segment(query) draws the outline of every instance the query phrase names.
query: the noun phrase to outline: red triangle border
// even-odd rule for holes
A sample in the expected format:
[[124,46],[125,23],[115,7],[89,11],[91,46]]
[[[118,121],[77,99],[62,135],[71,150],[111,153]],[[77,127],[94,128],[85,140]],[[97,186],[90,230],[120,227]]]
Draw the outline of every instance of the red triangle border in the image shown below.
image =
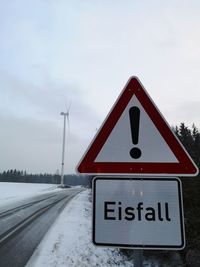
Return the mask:
[[[198,173],[198,169],[178,139],[172,131],[152,100],[142,85],[137,77],[131,77],[102,125],[101,129],[99,131],[83,157],[77,168],[77,173],[94,174],[109,174],[140,175],[151,175],[171,176],[175,175],[186,176],[196,176]],[[137,97],[146,112],[172,151],[178,160],[178,163],[154,163],[142,162],[144,163],[128,162],[117,163],[111,162],[94,162],[97,156],[118,120],[134,94]]]

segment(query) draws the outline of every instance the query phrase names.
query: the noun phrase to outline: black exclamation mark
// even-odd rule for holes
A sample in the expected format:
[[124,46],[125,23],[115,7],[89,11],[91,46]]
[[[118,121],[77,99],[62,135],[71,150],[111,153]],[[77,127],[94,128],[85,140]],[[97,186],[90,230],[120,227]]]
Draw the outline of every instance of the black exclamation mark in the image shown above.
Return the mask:
[[[132,143],[135,145],[137,145],[138,144],[139,134],[140,115],[140,109],[138,107],[134,106],[129,109],[130,124],[131,128]],[[140,158],[142,153],[140,149],[136,147],[133,147],[130,151],[130,156],[135,159],[136,159]]]

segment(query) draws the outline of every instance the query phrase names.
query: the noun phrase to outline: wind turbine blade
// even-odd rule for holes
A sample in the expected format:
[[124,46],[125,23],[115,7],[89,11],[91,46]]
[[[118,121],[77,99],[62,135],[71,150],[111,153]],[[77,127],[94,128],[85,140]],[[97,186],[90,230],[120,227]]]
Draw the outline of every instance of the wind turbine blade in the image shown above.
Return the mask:
[[67,122],[69,133],[70,135],[70,125],[69,116],[69,112],[67,112]]

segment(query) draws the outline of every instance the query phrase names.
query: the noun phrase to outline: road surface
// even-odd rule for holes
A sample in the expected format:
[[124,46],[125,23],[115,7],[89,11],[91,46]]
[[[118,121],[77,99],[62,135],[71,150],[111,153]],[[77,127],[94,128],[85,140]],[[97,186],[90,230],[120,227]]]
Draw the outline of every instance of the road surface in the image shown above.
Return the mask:
[[67,188],[60,191],[48,193],[23,200],[0,208],[0,267],[24,267],[48,229],[68,202],[76,195],[84,189]]

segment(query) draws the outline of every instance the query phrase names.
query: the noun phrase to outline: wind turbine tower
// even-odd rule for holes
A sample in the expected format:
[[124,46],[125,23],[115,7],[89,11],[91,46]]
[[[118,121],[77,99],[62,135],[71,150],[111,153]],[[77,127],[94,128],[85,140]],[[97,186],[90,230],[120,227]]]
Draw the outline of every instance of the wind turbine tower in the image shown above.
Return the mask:
[[63,138],[62,149],[62,156],[61,171],[61,187],[64,187],[64,167],[65,151],[65,139],[66,123],[66,118],[67,116],[68,128],[69,126],[69,111],[70,107],[67,112],[62,112],[59,114],[64,116],[63,134]]

